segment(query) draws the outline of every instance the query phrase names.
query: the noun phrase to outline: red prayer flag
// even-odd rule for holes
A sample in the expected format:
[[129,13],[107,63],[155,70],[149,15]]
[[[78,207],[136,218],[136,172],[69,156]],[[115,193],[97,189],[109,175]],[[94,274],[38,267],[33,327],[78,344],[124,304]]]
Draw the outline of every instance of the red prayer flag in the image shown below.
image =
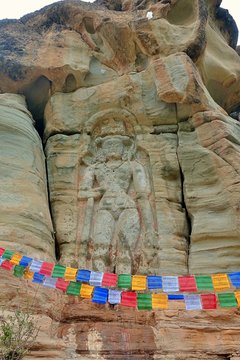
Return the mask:
[[137,305],[137,294],[135,292],[131,292],[123,291],[121,295],[121,305],[129,307],[136,307]]
[[180,276],[178,277],[179,283],[179,290],[181,291],[192,292],[197,290],[195,278],[194,276]]
[[117,274],[109,273],[104,273],[102,282],[102,286],[117,286]]
[[217,305],[217,301],[216,296],[215,294],[201,294],[202,308],[205,309],[216,309]]
[[0,256],[2,256],[5,251],[5,249],[1,248],[0,249]]
[[64,279],[60,278],[59,277],[56,283],[56,288],[65,292],[66,292],[67,288],[69,284],[69,281],[65,281]]
[[39,272],[42,276],[43,275],[51,277],[54,266],[54,264],[52,263],[47,262],[43,262],[41,268]]
[[5,260],[1,265],[1,267],[7,270],[11,270],[12,269],[14,265],[8,260]]

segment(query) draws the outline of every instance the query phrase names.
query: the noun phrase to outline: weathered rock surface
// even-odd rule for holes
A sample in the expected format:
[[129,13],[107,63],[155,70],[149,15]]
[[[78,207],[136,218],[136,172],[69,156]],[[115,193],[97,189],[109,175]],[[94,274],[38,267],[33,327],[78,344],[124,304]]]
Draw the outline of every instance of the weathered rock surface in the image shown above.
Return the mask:
[[[240,59],[236,50],[237,30],[233,19],[220,5],[219,0],[173,0],[165,1],[97,0],[94,5],[72,0],[64,0],[17,20],[0,21],[0,138],[0,194],[0,245],[39,258],[94,270],[150,274],[205,274],[240,270],[239,178],[240,148]],[[39,288],[34,296],[36,286],[22,280],[20,294],[15,297],[19,282],[2,270],[2,306],[11,299],[10,308],[19,303],[24,309],[27,298],[34,302],[32,309],[41,328],[40,333],[29,359],[180,359],[240,359],[239,335],[240,325],[238,309],[186,313],[182,304],[171,303],[168,311],[141,312],[124,308],[92,305],[90,301],[61,295],[56,291]],[[147,20],[146,13],[152,11],[153,19]]]

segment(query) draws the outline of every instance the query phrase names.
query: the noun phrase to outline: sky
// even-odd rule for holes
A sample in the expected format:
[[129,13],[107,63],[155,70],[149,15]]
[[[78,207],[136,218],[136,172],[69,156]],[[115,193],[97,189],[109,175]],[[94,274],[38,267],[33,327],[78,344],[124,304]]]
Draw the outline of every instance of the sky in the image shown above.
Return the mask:
[[[19,18],[24,15],[31,12],[35,11],[45,6],[58,1],[58,0],[5,0],[0,0],[0,19],[9,18]],[[230,13],[234,18],[240,31],[240,17],[239,4],[239,0],[223,0],[221,6],[228,9]],[[240,36],[238,42],[240,44]],[[93,0],[89,1],[93,3]]]

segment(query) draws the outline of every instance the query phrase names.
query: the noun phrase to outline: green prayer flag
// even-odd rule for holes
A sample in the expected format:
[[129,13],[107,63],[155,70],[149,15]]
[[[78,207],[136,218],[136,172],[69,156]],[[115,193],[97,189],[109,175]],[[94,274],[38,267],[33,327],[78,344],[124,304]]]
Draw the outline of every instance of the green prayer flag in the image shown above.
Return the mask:
[[72,280],[68,286],[67,291],[67,295],[74,295],[78,296],[80,295],[81,283],[77,282],[72,282]]
[[211,276],[205,275],[197,276],[195,276],[196,283],[197,285],[197,289],[200,290],[212,290],[214,289]]
[[130,289],[131,287],[132,280],[132,276],[129,274],[122,274],[118,275],[118,287],[121,288],[126,289]]
[[17,264],[14,268],[14,274],[13,272],[14,276],[15,276],[19,278],[23,276],[24,274],[24,270],[25,272],[26,267],[18,265]]
[[152,310],[152,296],[151,294],[139,293],[137,296],[137,306],[139,310]]
[[220,293],[222,294],[218,294],[218,298],[220,305],[220,307],[237,307],[237,302],[234,293]]
[[5,251],[2,256],[2,258],[9,260],[10,260],[15,252],[16,251],[6,250]]
[[56,264],[53,270],[52,275],[53,278],[63,278],[65,274],[66,268],[67,267],[57,264]]

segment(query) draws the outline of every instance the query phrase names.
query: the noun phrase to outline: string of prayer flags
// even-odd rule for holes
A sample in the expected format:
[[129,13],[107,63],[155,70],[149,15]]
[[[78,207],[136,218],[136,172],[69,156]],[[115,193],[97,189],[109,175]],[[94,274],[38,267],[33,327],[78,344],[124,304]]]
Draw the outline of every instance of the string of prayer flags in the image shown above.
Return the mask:
[[60,278],[58,278],[56,284],[56,288],[64,292],[66,292],[69,284],[69,281],[65,281],[64,279]]
[[117,285],[117,274],[109,273],[104,273],[102,282],[102,286],[111,287],[111,286],[116,287]]
[[196,283],[197,285],[197,289],[200,290],[214,290],[212,279],[212,277],[208,275],[198,275],[200,276],[195,276]]
[[198,310],[202,309],[202,306],[200,296],[199,294],[188,294],[184,295],[184,297],[185,302],[186,310]]
[[13,267],[14,266],[9,260],[3,259],[4,260],[1,264],[1,267],[7,270],[11,270]]
[[216,291],[220,291],[225,290],[230,288],[230,285],[227,274],[214,274],[213,276],[212,274],[212,279],[214,288]]
[[202,306],[203,309],[208,310],[216,309],[217,307],[217,299],[215,294],[201,294],[201,298]]
[[109,303],[113,305],[118,304],[122,303],[121,302],[121,291],[117,290],[109,289],[108,300]]
[[92,271],[82,269],[78,270],[77,277],[77,281],[84,282],[88,283],[90,279],[90,276],[91,272]]
[[195,278],[194,276],[179,276],[178,279],[179,283],[179,287],[180,291],[193,292],[197,291],[196,283]]
[[152,308],[155,309],[168,309],[168,298],[167,294],[152,294]]
[[54,265],[53,263],[48,262],[44,262],[43,261],[42,266],[39,272],[40,274],[51,277],[53,271]]
[[20,262],[22,258],[22,255],[18,253],[15,253],[10,260],[10,262],[14,265],[19,265]]
[[80,292],[80,295],[82,298],[91,299],[94,288],[93,286],[83,283],[82,284]]
[[162,276],[162,287],[164,292],[177,292],[179,291],[179,287],[178,278],[177,276]]
[[45,277],[44,281],[43,282],[43,286],[48,287],[46,288],[51,288],[55,289],[56,288],[56,284],[57,280],[56,278],[49,277]]
[[108,289],[104,288],[96,287],[94,290],[92,300],[92,302],[100,304],[106,304],[108,297]]
[[64,278],[65,273],[66,271],[66,267],[58,264],[57,263],[54,267],[52,274],[52,277],[55,278]]
[[146,276],[138,275],[133,275],[132,278],[132,290],[137,291],[145,290],[147,285],[147,281]]
[[147,277],[147,285],[148,289],[161,289],[162,287],[162,277],[160,276],[156,276],[150,275],[148,276]]
[[19,263],[20,266],[25,266],[25,267],[29,266],[29,265],[33,259],[29,257],[25,256],[23,256]]
[[39,284],[43,283],[44,277],[45,276],[38,273],[34,273],[32,281],[33,283],[37,283]]
[[134,309],[137,305],[137,294],[135,292],[131,292],[123,291],[121,295],[121,305],[129,307],[134,307]]
[[219,295],[218,293],[218,298],[220,305],[220,307],[235,307],[237,306],[237,302],[234,293],[220,293]]
[[67,295],[74,295],[78,296],[80,295],[81,283],[72,281],[71,280],[67,288]]
[[14,253],[14,251],[9,250],[5,250],[3,254],[2,253],[2,258],[9,260],[11,259]]
[[30,265],[29,270],[35,273],[35,272],[39,272],[41,268],[43,261],[37,260],[34,259],[34,261],[33,259]]
[[102,284],[103,276],[103,272],[95,272],[91,271],[90,277],[89,284],[93,286],[101,286]]
[[20,278],[24,275],[25,268],[24,266],[16,265],[14,268],[14,276]]
[[67,281],[75,281],[76,279],[77,270],[76,268],[66,267],[66,270],[64,275],[64,279]]
[[240,289],[240,272],[232,272],[234,273],[229,273],[228,275],[232,285],[233,286],[238,289],[239,287]]
[[139,310],[151,310],[152,308],[152,295],[150,294],[143,293],[139,293],[137,296],[137,306]]
[[130,289],[131,288],[132,278],[130,274],[119,274],[118,277],[118,288],[126,289]]

